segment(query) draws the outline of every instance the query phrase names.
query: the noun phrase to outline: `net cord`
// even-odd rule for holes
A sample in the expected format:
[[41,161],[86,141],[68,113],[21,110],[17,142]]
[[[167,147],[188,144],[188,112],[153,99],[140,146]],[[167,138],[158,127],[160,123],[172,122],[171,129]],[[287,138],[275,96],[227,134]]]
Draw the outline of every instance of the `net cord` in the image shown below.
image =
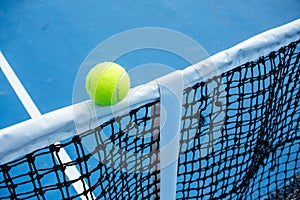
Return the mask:
[[[91,122],[103,123],[116,115],[128,112],[128,110],[136,108],[160,98],[159,87],[156,80],[147,84],[139,86],[130,90],[129,95],[121,102],[111,109],[104,107],[95,107],[94,103],[90,101],[85,101],[81,103],[65,107],[43,115],[36,119],[31,119],[9,127],[0,130],[0,141],[1,145],[0,154],[0,164],[6,163],[20,156],[73,136],[77,134],[79,127],[80,132],[92,128],[95,124]],[[185,86],[190,86],[194,83],[213,76],[216,72],[221,73],[266,54],[299,39],[300,37],[300,19],[276,28],[267,31],[253,37],[229,49],[216,54],[207,59],[185,69],[181,71],[186,81]],[[82,123],[76,128],[74,120],[74,107],[81,107],[82,112],[77,115]],[[96,113],[91,115],[91,110]]]

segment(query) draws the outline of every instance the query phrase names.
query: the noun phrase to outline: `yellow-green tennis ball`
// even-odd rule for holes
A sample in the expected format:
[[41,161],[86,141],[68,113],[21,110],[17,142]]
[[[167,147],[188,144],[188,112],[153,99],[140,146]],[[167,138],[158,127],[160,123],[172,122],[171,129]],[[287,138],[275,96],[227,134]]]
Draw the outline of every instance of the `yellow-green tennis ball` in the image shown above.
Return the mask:
[[93,101],[97,104],[105,106],[113,105],[119,102],[125,98],[130,88],[130,79],[124,68],[117,64],[112,62],[104,62],[98,64],[93,68],[89,72],[86,78],[86,88],[87,92]]

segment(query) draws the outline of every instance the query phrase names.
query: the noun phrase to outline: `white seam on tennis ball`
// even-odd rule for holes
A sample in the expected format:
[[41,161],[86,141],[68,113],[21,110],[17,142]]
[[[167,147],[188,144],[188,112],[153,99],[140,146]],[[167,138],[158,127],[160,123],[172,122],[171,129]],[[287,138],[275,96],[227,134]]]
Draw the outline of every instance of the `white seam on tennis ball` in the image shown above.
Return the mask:
[[118,82],[116,86],[116,96],[118,103],[120,101],[119,96],[119,85],[122,78],[126,75],[126,71],[124,71],[120,76],[118,80]]

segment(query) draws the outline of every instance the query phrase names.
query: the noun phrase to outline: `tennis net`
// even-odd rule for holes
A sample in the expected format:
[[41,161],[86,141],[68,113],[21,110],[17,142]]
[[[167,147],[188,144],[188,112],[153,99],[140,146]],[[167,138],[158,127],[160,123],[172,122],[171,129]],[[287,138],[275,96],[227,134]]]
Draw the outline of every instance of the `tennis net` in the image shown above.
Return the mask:
[[[300,39],[298,30],[295,39],[280,47],[244,62],[226,69],[219,75],[211,76],[206,80],[200,79],[183,90],[181,125],[177,166],[176,199],[300,199],[299,183],[300,165],[300,62]],[[145,104],[100,123],[97,127],[61,141],[34,150],[0,164],[0,199],[143,199],[159,199],[161,195],[160,138],[161,98],[155,98]],[[66,170],[74,166],[81,174],[72,179],[66,175]],[[70,160],[66,161],[61,156],[62,149],[69,153]],[[92,148],[87,149],[84,144],[86,140],[93,141]],[[80,193],[73,187],[74,183],[81,185],[83,189]],[[221,100],[226,100],[226,109],[222,110]],[[220,109],[224,116],[219,118]]]

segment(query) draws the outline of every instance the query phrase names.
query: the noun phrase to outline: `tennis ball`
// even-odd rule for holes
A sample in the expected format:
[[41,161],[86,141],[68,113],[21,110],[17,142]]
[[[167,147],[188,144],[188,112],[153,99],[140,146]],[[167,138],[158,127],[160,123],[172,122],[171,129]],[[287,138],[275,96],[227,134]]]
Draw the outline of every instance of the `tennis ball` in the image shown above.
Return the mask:
[[124,68],[117,64],[112,62],[104,62],[98,64],[91,69],[88,74],[86,78],[86,90],[89,95],[93,101],[97,104],[104,106],[114,105],[120,101],[125,98],[130,88],[130,79]]

